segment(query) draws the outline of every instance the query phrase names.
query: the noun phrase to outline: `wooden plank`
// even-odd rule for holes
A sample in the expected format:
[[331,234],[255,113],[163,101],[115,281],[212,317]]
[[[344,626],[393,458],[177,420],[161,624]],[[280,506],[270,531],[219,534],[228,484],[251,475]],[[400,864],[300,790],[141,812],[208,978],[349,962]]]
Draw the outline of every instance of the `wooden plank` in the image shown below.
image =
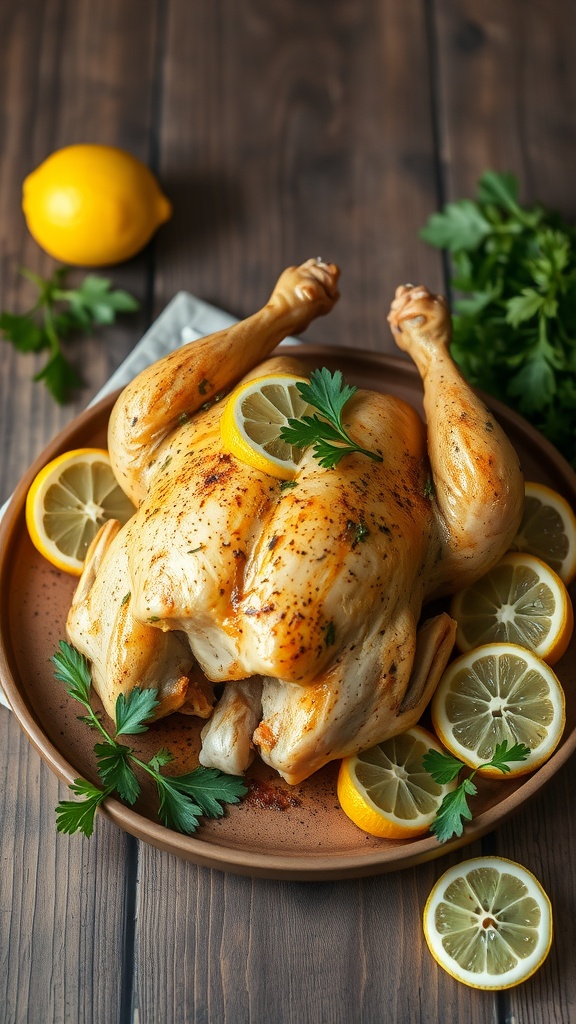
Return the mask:
[[[143,1021],[151,1017],[155,1008],[162,1004],[164,1024],[228,1020],[233,1024],[279,1024],[329,1022],[333,1024],[360,1024],[364,1021],[377,1021],[381,1024],[413,1024],[442,1019],[446,1005],[451,1007],[451,1019],[487,1024],[494,1021],[494,998],[457,985],[436,966],[425,945],[421,928],[422,906],[435,880],[457,857],[448,858],[411,870],[374,878],[320,883],[253,880],[196,868],[142,845],[139,894],[135,1004]],[[171,902],[157,900],[158,888],[179,896]],[[480,843],[464,851],[466,856],[480,855]],[[145,968],[154,961],[154,971]]]
[[118,1020],[122,1001],[122,970],[130,845],[129,838],[100,816],[92,839],[57,835],[54,809],[59,799],[68,798],[66,787],[58,783],[28,743],[11,713],[0,707],[0,739],[3,785],[0,789],[0,858],[4,868],[0,874],[0,906],[3,910],[0,937],[0,1019],[11,1024],[44,1024],[48,1021],[76,1024],[80,1021]]
[[547,2],[545,20],[538,4],[513,5],[487,0],[480,6],[472,0],[437,0],[435,29],[437,44],[439,121],[445,192],[451,198],[473,195],[477,179],[484,170],[510,171],[518,175],[526,201],[538,200],[560,210],[573,221],[576,216],[576,199],[567,167],[572,163],[576,136],[576,79],[572,72],[572,43],[576,29],[576,7],[559,0]]
[[[559,0],[548,2],[544,19],[537,4],[513,5],[490,0],[480,7],[471,0],[437,0],[435,29],[438,47],[440,130],[445,177],[444,188],[447,199],[473,195],[476,181],[484,169],[514,172],[520,180],[523,199],[530,202],[539,200],[575,220],[576,202],[572,179],[565,169],[572,165],[576,142],[576,79],[569,71],[573,62],[572,43],[576,29],[576,8]],[[572,1019],[576,1012],[576,978],[571,968],[576,928],[571,911],[576,881],[571,851],[576,843],[576,824],[571,810],[576,779],[576,766],[572,761],[551,781],[545,793],[496,833],[494,851],[523,863],[540,878],[551,897],[556,917],[556,940],[547,963],[529,983],[500,997],[499,1007],[504,1019],[541,1023]]]
[[[0,875],[0,1018],[11,1023],[118,1021],[130,1003],[131,951],[130,899],[136,843],[101,819],[91,841],[56,834],[54,807],[67,790],[44,767],[9,712],[0,707],[0,770],[4,781],[0,798],[0,859],[4,867]],[[22,265],[47,275],[56,265],[29,237],[19,205],[23,178],[54,149],[79,140],[120,144],[147,161],[152,151],[158,3],[154,0],[128,0],[120,5],[93,0],[31,0],[21,5],[3,4],[0,10],[0,80],[3,140],[0,152],[0,309],[22,312],[32,300],[32,291],[17,272]],[[148,313],[150,250],[111,274],[116,284],[134,292],[145,302],[141,314],[69,349],[87,382],[70,406],[58,408],[41,385],[30,381],[42,360],[17,354],[6,344],[0,345],[0,432],[3,456],[0,468],[0,499],[6,499],[29,464],[52,436],[83,407],[141,335]],[[77,271],[70,278],[77,281],[84,271]]]
[[[3,5],[0,14],[0,85],[5,101],[3,141],[0,158],[0,309],[21,313],[35,302],[35,289],[18,274],[23,265],[43,275],[51,274],[57,263],[41,251],[27,231],[20,207],[22,180],[54,150],[74,142],[89,141],[121,145],[145,161],[151,157],[153,129],[152,91],[155,83],[157,0],[130,0],[125,4],[81,3],[57,3],[31,0],[22,6]],[[45,361],[45,356],[17,355],[7,343],[0,345],[0,381],[1,421],[4,454],[0,500],[6,499],[25,469],[49,439],[86,404],[143,334],[149,314],[149,270],[152,248],[128,263],[100,273],[135,294],[143,304],[140,314],[124,317],[119,324],[65,346],[86,384],[69,405],[59,409],[41,384],[32,385],[30,379]],[[70,282],[79,281],[86,271],[75,271],[69,277]]]
[[517,816],[499,830],[497,840],[499,853],[523,864],[535,874],[547,892],[553,906],[555,937],[550,955],[538,973],[524,985],[506,995],[509,1012],[525,1024],[545,1024],[558,1021],[570,1021],[576,1018],[576,984],[573,967],[576,944],[576,922],[573,910],[576,887],[576,871],[573,852],[576,839],[573,808],[576,783],[576,767],[573,757],[540,795]]
[[200,0],[194,4],[168,4],[160,143],[160,173],[179,213],[159,238],[155,304],[160,307],[180,288],[186,288],[242,317],[263,304],[283,266],[320,254],[342,266],[342,298],[332,316],[311,326],[309,339],[393,352],[386,316],[395,287],[406,280],[423,279],[434,289],[443,284],[439,255],[418,241],[417,232],[436,205],[433,140],[427,91],[427,40],[422,5],[416,0],[398,4],[391,0],[371,5],[342,0],[331,4],[329,18],[323,5],[273,3],[239,5],[233,0]]

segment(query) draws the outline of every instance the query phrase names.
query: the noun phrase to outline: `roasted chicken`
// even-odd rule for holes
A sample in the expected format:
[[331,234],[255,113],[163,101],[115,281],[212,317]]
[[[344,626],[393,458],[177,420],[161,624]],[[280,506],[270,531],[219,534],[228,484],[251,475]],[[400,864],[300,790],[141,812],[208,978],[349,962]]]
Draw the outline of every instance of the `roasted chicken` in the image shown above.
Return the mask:
[[146,370],[120,394],[109,423],[109,448],[116,476],[138,509],[125,527],[109,522],[92,544],[68,617],[68,638],[91,661],[94,685],[111,716],[118,694],[139,686],[159,689],[158,717],[177,711],[205,717],[200,762],[234,773],[244,772],[256,752],[290,783],[297,783],[327,763],[406,729],[421,717],[453,647],[455,625],[445,612],[420,621],[424,603],[474,581],[502,557],[516,530],[523,499],[523,482],[516,453],[486,407],[461,377],[449,355],[449,314],[445,302],[422,287],[399,287],[388,318],[397,344],[413,358],[423,380],[426,427],[415,409],[397,397],[359,390],[344,408],[347,430],[364,447],[383,454],[378,464],[357,453],[345,456],[334,469],[323,469],[310,451],[304,451],[294,488],[282,489],[278,480],[244,464],[222,449],[219,425],[225,394],[244,377],[282,371],[302,375],[302,367],[288,355],[266,358],[284,337],[302,332],[313,318],[329,312],[338,297],[337,267],[312,260],[284,271],[264,309],[234,327],[179,349]]

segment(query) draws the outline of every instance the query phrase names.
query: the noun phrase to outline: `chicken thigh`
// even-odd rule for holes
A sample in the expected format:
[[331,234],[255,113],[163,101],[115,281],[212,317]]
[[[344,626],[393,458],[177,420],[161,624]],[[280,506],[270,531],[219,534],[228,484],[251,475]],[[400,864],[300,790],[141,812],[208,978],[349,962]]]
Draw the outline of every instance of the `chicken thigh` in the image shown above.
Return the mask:
[[[110,716],[118,694],[143,685],[159,689],[158,717],[179,710],[209,719],[202,732],[201,763],[231,772],[244,772],[256,752],[290,783],[298,783],[331,760],[362,749],[415,724],[429,700],[453,647],[455,625],[446,613],[420,622],[423,603],[475,581],[503,555],[516,530],[524,496],[517,455],[483,403],[463,380],[449,355],[449,315],[445,302],[422,287],[399,287],[388,318],[397,344],[412,357],[422,377],[427,427],[413,408],[396,397],[359,390],[345,406],[346,429],[361,445],[383,455],[379,464],[358,453],[345,456],[334,469],[323,469],[308,449],[302,456],[294,487],[284,490],[278,480],[241,462],[222,448],[220,434],[221,398],[244,377],[279,372],[303,375],[303,368],[289,356],[266,357],[286,335],[301,332],[314,317],[329,312],[338,296],[336,266],[312,260],[283,273],[267,305],[258,314],[227,330],[177,350],[141,374],[119,397],[110,420],[109,449],[117,478],[138,509],[123,529],[109,523],[93,542],[68,618],[68,638],[91,660],[94,684]],[[226,684],[214,710],[213,683]]]

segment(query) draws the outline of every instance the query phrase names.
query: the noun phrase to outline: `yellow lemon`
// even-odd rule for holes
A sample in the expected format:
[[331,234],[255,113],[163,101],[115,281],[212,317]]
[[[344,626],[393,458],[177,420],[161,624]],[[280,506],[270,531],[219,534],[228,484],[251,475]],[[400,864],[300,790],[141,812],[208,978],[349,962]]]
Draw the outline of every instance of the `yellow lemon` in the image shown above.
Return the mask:
[[540,558],[554,570],[567,586],[576,576],[576,516],[572,508],[563,496],[545,485],[534,482],[525,482],[525,502],[522,522],[511,545],[511,550],[527,552]]
[[136,510],[119,486],[114,476],[107,450],[84,448],[64,453],[47,464],[36,476],[27,494],[26,507],[26,521],[30,537],[37,550],[57,568],[77,576],[81,574],[88,547],[101,526],[109,519],[115,519],[124,524]]
[[220,421],[222,442],[224,449],[246,464],[276,478],[286,480],[294,477],[303,454],[301,450],[283,441],[280,436],[280,431],[290,418],[300,419],[304,415],[312,415],[314,411],[302,397],[297,388],[298,382],[305,382],[305,378],[279,374],[260,377],[246,382],[233,391],[227,401]]
[[[439,739],[452,754],[473,769],[490,761],[498,745],[506,740],[509,748],[516,743],[522,743],[531,751],[526,760],[512,763],[507,778],[533,771],[551,756],[561,739],[565,724],[565,699],[563,689],[552,669],[530,651],[515,644],[495,643],[481,646],[457,658],[446,669],[435,692],[431,706],[432,724]],[[480,774],[504,778],[498,768],[480,768]]]
[[546,959],[551,946],[553,934],[553,916],[549,898],[535,876],[521,865],[505,858],[492,856],[472,859],[448,869],[435,884],[426,902],[423,918],[424,935],[430,951],[438,964],[454,978],[473,988],[493,991],[511,988],[529,979]]
[[83,266],[101,266],[114,264],[127,260],[145,246],[159,226],[171,217],[172,209],[149,168],[131,154],[111,146],[92,144],[79,144],[66,147],[55,152],[25,179],[23,187],[23,209],[27,225],[36,242],[54,258],[67,264]]
[[455,788],[456,781],[440,786],[423,767],[423,757],[430,749],[444,753],[435,738],[419,725],[399,735],[388,739],[361,753],[344,758],[340,766],[337,787],[339,801],[345,813],[363,831],[379,837],[392,839],[413,838],[426,832],[433,821],[445,795]]
[[540,559],[526,553],[514,552],[504,556],[496,566],[474,584],[454,595],[451,604],[450,613],[457,623],[456,644],[461,651],[467,651],[481,644],[500,641],[519,644],[532,650],[549,664],[554,664],[565,652],[572,634],[574,622],[572,602],[565,586],[553,570]]

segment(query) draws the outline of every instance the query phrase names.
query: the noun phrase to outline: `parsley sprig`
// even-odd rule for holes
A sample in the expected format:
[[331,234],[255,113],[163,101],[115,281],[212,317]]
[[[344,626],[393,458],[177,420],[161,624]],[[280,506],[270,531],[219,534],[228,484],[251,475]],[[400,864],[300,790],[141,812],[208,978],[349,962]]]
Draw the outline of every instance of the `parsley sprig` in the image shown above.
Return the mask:
[[10,343],[21,353],[37,353],[47,350],[49,354],[47,362],[33,379],[43,381],[55,400],[61,404],[67,400],[71,390],[82,384],[80,377],[63,352],[62,341],[74,333],[87,333],[97,325],[108,325],[114,323],[118,312],[134,312],[140,306],[135,298],[124,290],[111,290],[111,281],[89,273],[75,289],[65,287],[68,268],[59,266],[47,280],[26,268],[20,271],[38,290],[37,300],[31,309],[22,314],[0,312],[0,327],[4,340]]
[[312,447],[314,456],[323,468],[334,468],[345,455],[355,452],[362,454],[375,461],[382,462],[382,455],[366,450],[354,442],[347,432],[342,421],[343,408],[357,390],[356,386],[344,385],[341,371],[337,370],[333,375],[326,367],[313,371],[308,382],[298,382],[296,386],[303,399],[311,406],[318,410],[323,419],[316,414],[303,416],[299,419],[290,418],[287,426],[281,427],[280,436],[287,443],[299,448]]
[[140,785],[133,768],[134,764],[152,777],[156,785],[159,798],[159,817],[165,826],[188,835],[194,832],[202,816],[219,817],[224,813],[223,803],[237,803],[247,791],[242,778],[200,766],[187,774],[179,776],[163,776],[160,770],[172,761],[172,754],[164,747],[147,762],[137,757],[132,747],[118,741],[119,736],[136,735],[145,732],[159,702],[157,690],[136,688],[127,696],[119,694],[115,709],[116,728],[114,736],[110,735],[90,703],[91,676],[87,661],[74,647],[61,640],[59,650],[53,657],[56,679],[63,682],[69,695],[83,705],[88,713],[79,719],[101,734],[103,740],[94,745],[98,774],[103,784],[100,788],[81,778],[74,780],[70,790],[83,800],[62,800],[56,808],[57,830],[68,834],[80,831],[89,837],[93,833],[96,810],[115,791],[125,803],[134,804],[140,792]]
[[[430,830],[436,837],[440,843],[444,843],[454,835],[458,837],[462,835],[464,821],[472,820],[472,813],[468,804],[468,797],[477,795],[477,787],[473,781],[473,777],[480,768],[493,767],[506,774],[512,771],[509,762],[525,761],[531,751],[522,743],[513,744],[509,749],[507,740],[503,740],[500,744],[496,744],[495,750],[491,759],[474,770],[453,790],[444,797]],[[462,761],[450,755],[430,749],[423,757],[423,767],[440,786],[456,780],[465,766]]]
[[576,229],[543,205],[523,206],[518,200],[518,180],[512,175],[487,171],[479,180],[476,200],[464,199],[446,204],[441,212],[432,215],[420,234],[425,241],[449,253],[454,273],[452,284],[460,296],[454,302],[452,354],[469,382],[507,403],[527,418],[576,466]]

